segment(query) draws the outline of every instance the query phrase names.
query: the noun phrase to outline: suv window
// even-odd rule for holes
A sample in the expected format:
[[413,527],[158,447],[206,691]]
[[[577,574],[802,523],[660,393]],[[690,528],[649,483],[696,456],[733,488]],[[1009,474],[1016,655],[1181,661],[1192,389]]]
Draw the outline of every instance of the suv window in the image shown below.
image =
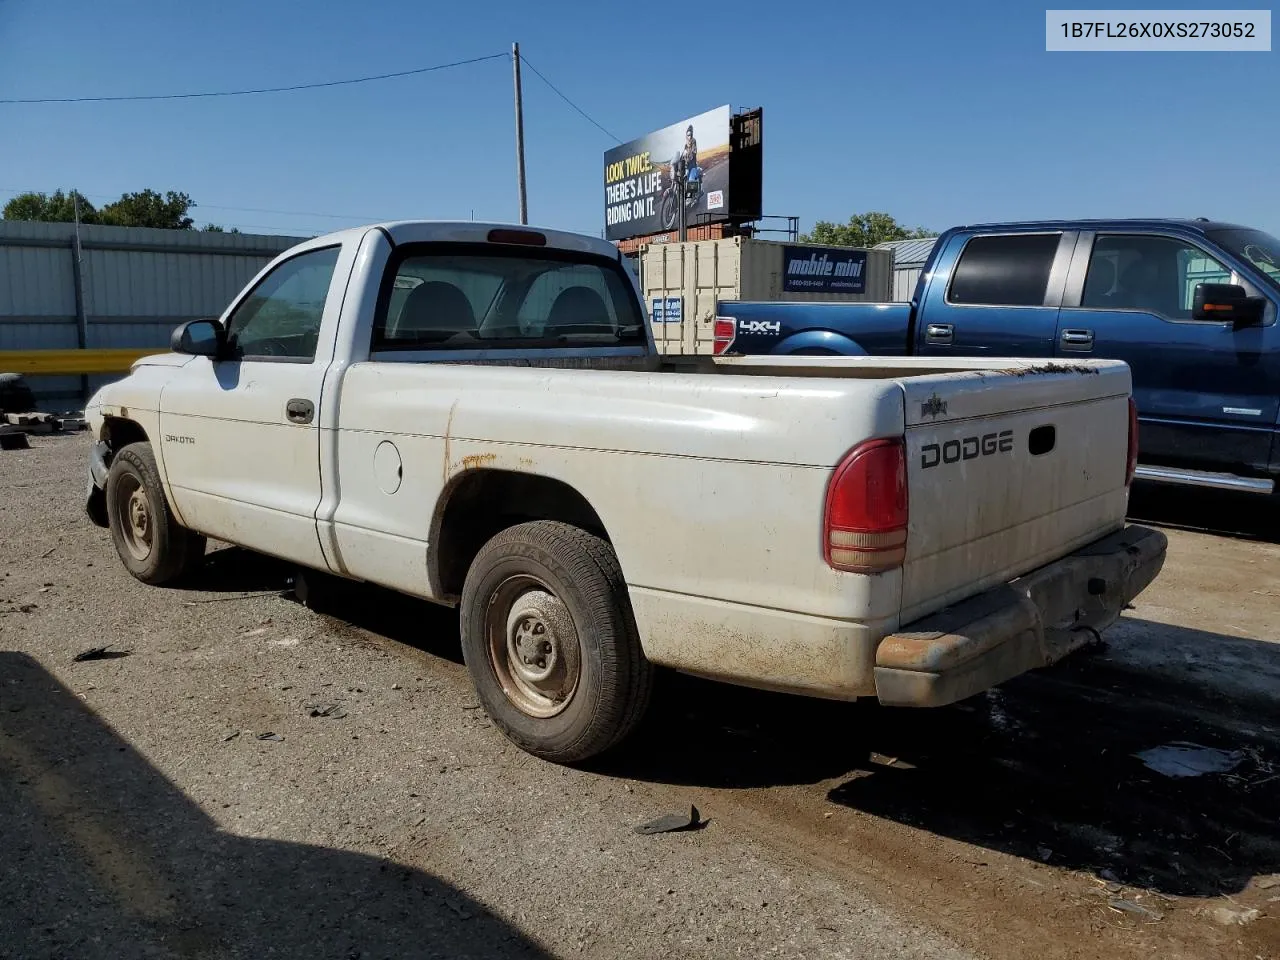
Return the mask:
[[632,286],[619,264],[610,258],[552,250],[505,250],[492,245],[422,244],[399,247],[389,264],[373,332],[373,350],[445,350],[641,346],[645,344],[643,320]]
[[1042,306],[1061,234],[1023,234],[973,237],[966,244],[953,274],[948,301],[957,304],[1012,306]]
[[1095,239],[1081,302],[1082,307],[1094,309],[1138,310],[1177,320],[1190,320],[1196,285],[1202,283],[1230,283],[1232,271],[1195,245],[1174,238],[1144,235],[1100,235]]
[[325,304],[340,249],[336,246],[307,252],[283,262],[263,278],[233,312],[226,323],[231,356],[239,358],[269,358],[314,359]]

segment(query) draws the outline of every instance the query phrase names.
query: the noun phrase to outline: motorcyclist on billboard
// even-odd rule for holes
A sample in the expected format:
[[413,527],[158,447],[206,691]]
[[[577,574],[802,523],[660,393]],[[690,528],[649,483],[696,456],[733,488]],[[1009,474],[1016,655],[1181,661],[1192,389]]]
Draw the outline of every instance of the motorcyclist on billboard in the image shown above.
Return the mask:
[[697,145],[692,125],[686,127],[684,143],[672,162],[671,168],[673,182],[678,184],[700,179],[701,169],[697,163]]

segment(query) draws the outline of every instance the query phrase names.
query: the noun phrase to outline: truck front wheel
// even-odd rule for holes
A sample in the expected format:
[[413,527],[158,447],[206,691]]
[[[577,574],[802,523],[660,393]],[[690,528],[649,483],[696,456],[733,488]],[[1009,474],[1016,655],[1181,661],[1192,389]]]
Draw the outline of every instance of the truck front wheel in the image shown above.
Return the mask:
[[180,525],[174,517],[165,497],[150,444],[145,441],[126,445],[114,455],[108,475],[105,494],[109,526],[115,546],[123,564],[136,579],[151,585],[164,585],[188,573],[202,562],[206,544],[204,537]]
[[577,763],[603,752],[624,738],[642,717],[652,686],[652,669],[641,650],[625,586],[615,553],[607,542],[576,527],[559,522],[539,521],[510,527],[493,537],[480,551],[468,570],[461,599],[462,648],[467,668],[488,715],[510,740],[531,754],[559,763]]

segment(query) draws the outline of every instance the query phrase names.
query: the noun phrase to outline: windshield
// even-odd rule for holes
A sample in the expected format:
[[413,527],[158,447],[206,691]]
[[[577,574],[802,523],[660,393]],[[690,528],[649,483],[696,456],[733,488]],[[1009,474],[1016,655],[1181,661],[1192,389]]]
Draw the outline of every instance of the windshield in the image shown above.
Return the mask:
[[1280,291],[1280,240],[1262,231],[1247,229],[1212,230],[1206,233],[1208,237],[1232,253],[1252,263],[1261,275],[1266,278],[1274,289]]

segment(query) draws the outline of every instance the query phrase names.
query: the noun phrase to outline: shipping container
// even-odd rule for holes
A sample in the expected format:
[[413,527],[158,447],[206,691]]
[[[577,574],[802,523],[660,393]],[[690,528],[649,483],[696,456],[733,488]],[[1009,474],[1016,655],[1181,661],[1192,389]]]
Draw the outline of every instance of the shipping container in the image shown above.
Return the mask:
[[649,245],[641,254],[640,281],[659,351],[668,354],[711,354],[717,302],[728,300],[885,301],[891,297],[893,251],[756,240],[740,236],[723,239]]

